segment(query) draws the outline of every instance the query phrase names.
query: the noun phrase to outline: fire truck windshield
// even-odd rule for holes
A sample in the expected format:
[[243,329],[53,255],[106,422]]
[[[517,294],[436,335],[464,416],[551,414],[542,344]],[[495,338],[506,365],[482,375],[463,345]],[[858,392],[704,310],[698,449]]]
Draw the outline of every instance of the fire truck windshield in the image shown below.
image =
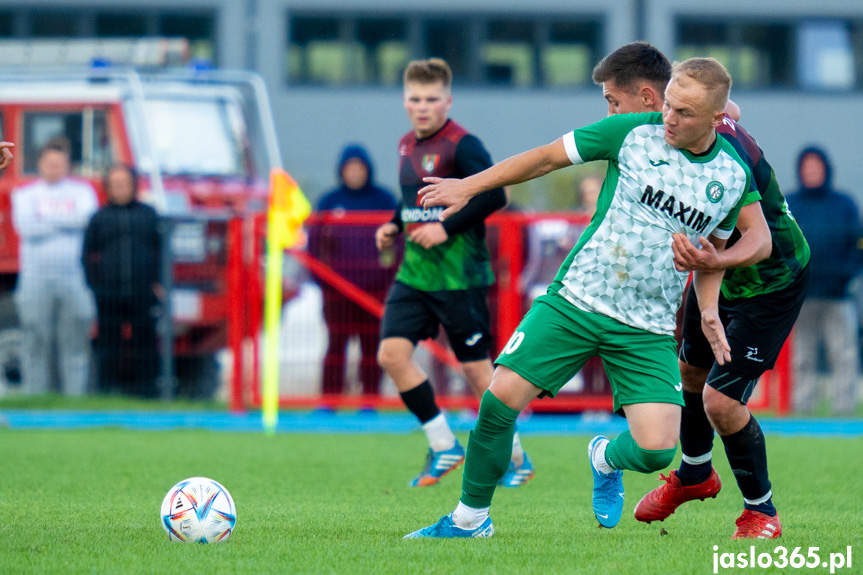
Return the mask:
[[227,99],[188,99],[154,98],[148,97],[144,103],[146,120],[150,133],[151,141],[163,173],[171,175],[214,176],[225,177],[249,175],[245,154],[247,138],[245,122],[239,105]]

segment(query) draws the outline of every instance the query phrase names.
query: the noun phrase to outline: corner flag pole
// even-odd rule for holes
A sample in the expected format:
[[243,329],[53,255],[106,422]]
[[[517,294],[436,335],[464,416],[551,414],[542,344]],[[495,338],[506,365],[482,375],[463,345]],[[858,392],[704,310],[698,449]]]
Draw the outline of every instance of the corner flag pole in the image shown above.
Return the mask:
[[271,171],[270,180],[270,200],[268,216],[264,313],[264,359],[262,373],[262,421],[264,429],[267,433],[274,433],[278,422],[279,371],[279,327],[282,302],[282,270],[284,251],[301,243],[304,237],[301,227],[303,222],[311,211],[311,207],[296,182],[286,171],[277,168]]

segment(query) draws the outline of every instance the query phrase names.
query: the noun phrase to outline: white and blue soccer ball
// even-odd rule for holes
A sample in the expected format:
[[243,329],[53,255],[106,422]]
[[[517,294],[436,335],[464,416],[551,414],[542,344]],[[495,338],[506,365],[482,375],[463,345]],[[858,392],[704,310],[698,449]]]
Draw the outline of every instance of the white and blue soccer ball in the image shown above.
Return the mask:
[[161,503],[161,523],[170,540],[191,543],[221,543],[228,539],[236,525],[236,511],[234,502],[229,492],[219,483],[211,479],[202,477],[193,477],[179,482],[170,489]]

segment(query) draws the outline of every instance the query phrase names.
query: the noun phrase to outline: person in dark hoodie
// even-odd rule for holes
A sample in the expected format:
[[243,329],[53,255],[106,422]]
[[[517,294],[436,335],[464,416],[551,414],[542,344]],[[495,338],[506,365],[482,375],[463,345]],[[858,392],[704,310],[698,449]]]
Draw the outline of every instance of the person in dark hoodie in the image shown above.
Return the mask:
[[[329,334],[329,345],[324,359],[322,391],[325,395],[344,393],[346,364],[345,360],[346,346],[352,337],[358,336],[361,350],[360,378],[363,395],[375,395],[379,393],[382,372],[376,358],[379,341],[380,320],[324,281],[319,280],[324,300],[324,314]],[[345,279],[382,301],[395,273],[394,261],[379,262],[379,255],[374,244],[375,225],[335,224],[315,226],[309,230],[309,253],[328,265]],[[396,200],[390,192],[374,183],[374,168],[367,152],[361,145],[351,144],[343,149],[337,172],[340,185],[322,197],[315,208],[319,211],[331,211],[336,218],[346,211],[369,210],[385,210],[390,212],[396,207]]]
[[98,360],[98,385],[101,392],[117,392],[152,398],[157,396],[158,359],[156,337],[156,316],[161,290],[159,279],[160,240],[157,225],[157,214],[153,208],[137,200],[138,178],[136,171],[130,166],[116,165],[107,172],[104,182],[108,203],[93,215],[86,229],[82,255],[87,282],[95,296],[99,329],[95,343]]
[[329,210],[390,210],[395,208],[396,200],[392,193],[374,183],[374,169],[368,153],[360,144],[350,144],[343,149],[338,166],[337,175],[340,183],[338,187],[327,193],[320,199],[316,207],[318,211]]
[[[787,196],[788,205],[810,244],[812,271],[808,294],[797,322],[794,344],[794,361],[795,377],[794,408],[801,413],[814,410],[823,392],[828,394],[834,414],[850,414],[854,411],[859,360],[857,311],[848,286],[860,270],[861,259],[858,245],[860,226],[858,207],[851,197],[834,189],[832,183],[832,166],[826,153],[818,147],[807,147],[799,154],[798,165],[799,190]],[[824,344],[832,374],[829,379],[819,381],[817,370],[819,348]],[[829,389],[821,389],[821,384],[828,381]]]

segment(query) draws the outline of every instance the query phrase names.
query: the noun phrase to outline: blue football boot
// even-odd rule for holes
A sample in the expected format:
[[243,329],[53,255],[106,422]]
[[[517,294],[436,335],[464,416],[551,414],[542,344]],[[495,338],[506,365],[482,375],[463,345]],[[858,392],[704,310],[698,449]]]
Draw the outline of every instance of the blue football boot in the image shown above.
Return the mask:
[[597,446],[604,441],[609,442],[605,436],[596,436],[589,444],[588,453],[594,480],[592,504],[594,513],[601,526],[608,528],[616,527],[621,518],[624,500],[624,491],[621,469],[609,474],[600,473],[593,465],[593,454]]
[[521,465],[517,466],[514,462],[510,461],[509,466],[506,472],[499,482],[500,486],[513,488],[523,485],[535,476],[534,466],[525,452],[523,461]]
[[410,487],[423,487],[435,485],[439,482],[441,478],[451,471],[457,468],[465,459],[465,450],[456,439],[455,445],[451,449],[443,451],[434,451],[430,449],[424,466],[421,472],[409,484]]
[[464,529],[455,525],[452,520],[452,514],[442,517],[437,523],[406,535],[403,539],[426,538],[488,538],[493,536],[494,532],[494,526],[489,516],[481,525],[475,529]]

